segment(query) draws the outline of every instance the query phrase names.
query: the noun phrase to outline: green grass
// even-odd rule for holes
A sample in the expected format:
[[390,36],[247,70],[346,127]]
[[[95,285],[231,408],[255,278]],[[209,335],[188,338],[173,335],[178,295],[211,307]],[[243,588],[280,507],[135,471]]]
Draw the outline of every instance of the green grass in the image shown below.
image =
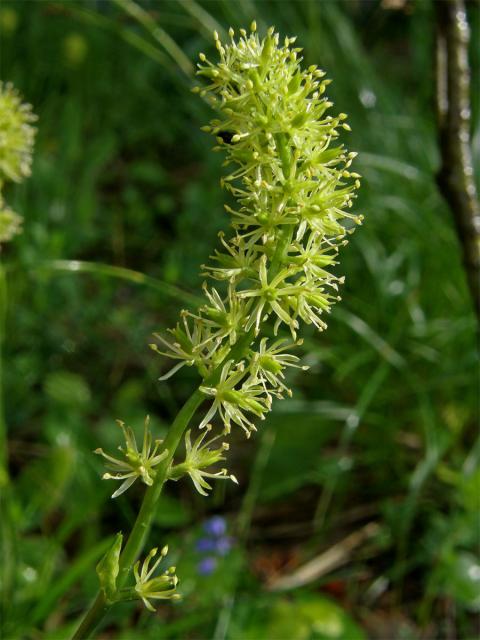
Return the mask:
[[[333,637],[352,638],[372,634],[381,616],[390,631],[419,639],[422,627],[433,637],[445,637],[453,624],[459,638],[473,637],[479,607],[475,552],[478,541],[478,364],[474,318],[450,213],[434,185],[438,159],[433,103],[433,16],[430,2],[412,3],[408,11],[385,10],[379,3],[234,1],[195,2],[142,3],[189,60],[214,48],[208,34],[212,27],[245,26],[255,17],[261,30],[273,23],[282,33],[295,34],[308,62],[320,64],[333,80],[330,94],[339,110],[347,112],[353,132],[344,141],[359,153],[357,169],[364,177],[358,205],[366,220],[344,252],[341,269],[348,279],[325,334],[307,333],[305,343],[309,373],[293,377],[294,399],[278,404],[256,442],[235,438],[229,465],[240,481],[239,489],[220,485],[208,501],[194,495],[187,481],[171,486],[162,501],[152,538],[173,548],[186,599],[180,605],[160,607],[156,618],[130,604],[110,613],[104,638],[194,638]],[[137,488],[113,504],[93,448],[117,446],[116,417],[140,429],[147,412],[158,435],[162,433],[192,389],[193,373],[186,369],[172,384],[155,381],[168,365],[148,350],[151,332],[171,326],[181,308],[193,303],[201,282],[199,267],[213,250],[217,232],[227,225],[220,188],[221,159],[210,152],[210,139],[198,129],[209,120],[209,108],[188,91],[192,83],[153,34],[113,3],[4,2],[0,10],[2,79],[13,81],[40,116],[32,179],[6,193],[13,207],[25,215],[25,233],[2,252],[9,293],[3,370],[11,481],[2,503],[4,638],[64,638],[98,587],[94,568],[107,536],[130,527],[142,492]],[[289,594],[266,591],[265,585],[277,575],[289,573],[371,521],[379,524],[378,534],[349,553],[342,565]],[[238,543],[210,579],[197,575],[194,545],[203,519],[212,513],[223,513]],[[475,155],[479,154],[478,52],[472,48]],[[470,6],[470,23],[478,36],[479,10]],[[8,11],[17,18],[16,30],[8,30]],[[299,623],[286,631],[292,615]]]

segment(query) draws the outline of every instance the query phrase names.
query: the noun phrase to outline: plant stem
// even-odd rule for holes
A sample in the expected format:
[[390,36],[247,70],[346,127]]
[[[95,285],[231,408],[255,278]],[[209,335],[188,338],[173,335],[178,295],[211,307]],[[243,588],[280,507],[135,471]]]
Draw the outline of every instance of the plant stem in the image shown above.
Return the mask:
[[0,635],[2,635],[8,622],[8,615],[14,581],[16,557],[15,546],[15,532],[12,511],[12,488],[10,482],[8,464],[8,453],[7,434],[3,396],[3,346],[5,338],[5,334],[7,307],[7,282],[5,270],[0,262],[0,533],[3,574],[0,607],[1,612],[0,621]]
[[90,637],[93,632],[110,607],[107,603],[103,591],[99,591],[94,602],[86,614],[77,630],[73,636],[73,640],[83,640]]
[[291,168],[291,151],[288,145],[286,134],[282,133],[278,133],[274,135],[277,149],[281,160],[282,168],[285,180],[287,180],[290,178]]
[[[168,455],[158,467],[153,485],[147,489],[139,512],[131,532],[119,560],[119,572],[117,580],[117,590],[122,587],[142,550],[150,530],[156,506],[164,484],[168,477],[168,473],[175,453],[184,432],[197,409],[205,398],[204,394],[197,388],[180,410],[170,428],[164,443],[164,450],[168,450]],[[90,637],[97,626],[112,605],[106,599],[104,593],[100,591],[92,605],[85,615],[72,640],[84,640]],[[238,339],[227,358],[241,359],[248,349],[252,339],[254,328]],[[207,385],[217,384],[223,367],[221,362],[207,379],[202,382]]]
[[[123,585],[144,545],[146,539],[148,535],[155,512],[155,508],[167,477],[169,468],[184,431],[188,425],[196,410],[204,399],[204,395],[197,389],[182,407],[171,426],[165,440],[164,446],[168,454],[159,467],[153,485],[147,489],[139,512],[132,530],[120,558],[117,585],[119,589]],[[86,614],[72,640],[84,640],[90,637],[97,626],[112,605],[107,601],[103,592],[99,592],[94,602]]]
[[155,506],[159,498],[175,452],[179,444],[183,434],[195,412],[206,396],[197,389],[186,402],[174,420],[165,440],[164,447],[168,452],[167,456],[158,467],[157,474],[153,485],[147,489],[142,505],[134,526],[120,558],[119,569],[119,574],[117,582],[118,588],[122,587],[137,557],[143,546],[149,531],[155,510]]
[[6,427],[5,422],[3,400],[3,372],[2,368],[3,360],[3,346],[5,334],[6,317],[7,309],[7,285],[6,274],[2,264],[0,262],[0,488],[5,487],[8,483],[7,442]]

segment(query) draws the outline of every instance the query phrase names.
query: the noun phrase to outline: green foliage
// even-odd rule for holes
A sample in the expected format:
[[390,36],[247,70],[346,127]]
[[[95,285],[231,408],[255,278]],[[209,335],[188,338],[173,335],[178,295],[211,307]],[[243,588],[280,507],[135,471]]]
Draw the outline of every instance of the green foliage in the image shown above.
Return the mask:
[[80,409],[88,407],[91,400],[91,392],[86,382],[80,375],[67,371],[54,371],[47,376],[44,383],[44,391],[47,397],[51,399],[52,405],[72,408],[72,407]]
[[[356,167],[364,180],[356,206],[369,217],[342,255],[342,273],[348,274],[340,306],[332,311],[328,331],[319,337],[308,331],[304,342],[309,374],[290,369],[286,379],[296,397],[275,407],[256,443],[238,440],[228,465],[242,488],[218,482],[209,508],[231,513],[235,549],[209,578],[198,577],[193,535],[208,506],[186,483],[173,483],[160,503],[153,534],[170,538],[185,600],[174,607],[158,607],[158,619],[139,615],[138,638],[238,637],[252,625],[261,634],[294,611],[303,619],[344,619],[334,604],[324,604],[326,591],[364,627],[372,611],[387,620],[400,610],[416,628],[423,625],[437,638],[451,628],[454,608],[457,636],[473,637],[478,588],[476,562],[478,498],[478,397],[473,382],[478,373],[475,325],[451,217],[436,189],[437,148],[432,109],[432,49],[434,33],[430,3],[408,3],[408,11],[385,9],[387,3],[299,2],[182,2],[163,0],[161,12],[154,2],[141,4],[192,60],[202,50],[212,58],[210,31],[232,23],[235,30],[256,18],[259,30],[273,23],[283,35],[298,35],[307,64],[318,63],[334,80],[327,95],[350,115],[349,146],[359,151]],[[138,426],[150,412],[152,432],[159,438],[192,387],[192,369],[185,367],[172,384],[158,383],[160,361],[147,349],[153,331],[173,325],[180,306],[193,309],[201,283],[197,266],[206,261],[219,231],[226,226],[218,180],[223,170],[197,125],[210,117],[209,108],[188,92],[188,82],[152,35],[114,3],[4,3],[0,10],[2,79],[13,82],[40,117],[32,176],[24,185],[6,188],[5,199],[25,217],[24,232],[1,252],[8,284],[8,311],[3,356],[4,418],[9,430],[10,486],[2,492],[2,632],[5,637],[65,638],[98,585],[94,567],[107,549],[97,541],[110,531],[128,529],[134,514],[124,497],[110,507],[108,487],[100,483],[101,464],[91,451],[100,446],[111,451],[118,445],[115,417]],[[380,524],[381,533],[346,556],[344,563],[291,596],[263,593],[264,584],[320,554],[371,519]],[[127,606],[106,621],[112,636],[131,639],[135,605]],[[479,160],[478,49],[472,45],[474,152]],[[479,7],[469,4],[472,44],[478,41]],[[297,630],[313,634],[313,626],[305,621]],[[142,495],[136,484],[131,490],[134,501]]]
[[96,570],[100,583],[100,587],[105,593],[108,600],[113,600],[116,594],[117,590],[116,580],[119,572],[119,559],[123,541],[123,535],[118,532],[112,545],[97,565]]
[[245,638],[290,638],[294,640],[364,640],[366,636],[363,632],[344,610],[327,597],[316,594],[306,594],[292,599],[280,598],[273,600],[264,600],[249,613],[250,619],[242,628],[237,630],[238,635]]

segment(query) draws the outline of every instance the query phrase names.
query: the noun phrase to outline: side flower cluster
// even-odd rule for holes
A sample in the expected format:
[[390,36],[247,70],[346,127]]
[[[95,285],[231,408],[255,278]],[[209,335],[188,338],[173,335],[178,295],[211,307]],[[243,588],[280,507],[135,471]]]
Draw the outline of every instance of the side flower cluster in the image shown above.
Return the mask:
[[6,205],[2,194],[5,181],[19,182],[30,175],[35,129],[31,124],[36,118],[29,104],[22,103],[22,99],[12,85],[0,82],[0,243],[9,241],[21,231],[22,217]]
[[[282,398],[291,393],[285,382],[285,370],[289,367],[303,368],[290,350],[301,342],[296,338],[302,322],[313,325],[320,331],[326,328],[325,316],[339,298],[338,291],[343,279],[330,271],[347,236],[363,218],[351,212],[360,176],[349,168],[356,154],[347,152],[338,140],[341,130],[350,131],[345,114],[330,115],[332,104],[326,96],[328,81],[323,71],[313,65],[303,70],[301,66],[301,49],[294,46],[295,38],[285,38],[283,45],[272,27],[261,40],[253,23],[249,34],[241,29],[239,39],[230,29],[230,42],[223,44],[215,33],[215,44],[220,60],[211,62],[201,53],[198,74],[207,82],[204,87],[194,89],[210,103],[219,116],[203,129],[216,138],[215,150],[224,152],[230,173],[222,179],[222,185],[236,200],[236,207],[226,206],[233,231],[230,237],[220,234],[221,246],[203,268],[205,303],[195,311],[183,311],[181,321],[170,332],[170,339],[160,336],[152,349],[176,361],[174,368],[165,375],[164,380],[184,365],[196,367],[203,380],[200,388],[211,403],[199,427],[205,427],[218,414],[228,434],[233,424],[241,427],[248,437],[270,409],[273,398]],[[276,338],[281,327],[285,327],[292,339]]]
[[199,435],[192,446],[191,437],[191,431],[189,429],[185,435],[185,458],[184,462],[173,466],[168,475],[169,479],[177,480],[187,474],[189,475],[196,489],[201,495],[206,496],[212,488],[207,479],[229,479],[238,484],[236,477],[228,472],[226,468],[222,468],[215,472],[211,468],[226,459],[224,454],[229,448],[228,443],[224,442],[218,445],[212,447],[213,443],[223,436],[220,434],[213,437],[205,442],[206,435],[212,429],[211,425],[207,425],[205,431]]
[[[168,457],[168,449],[162,448],[163,441],[158,439],[153,442],[149,424],[149,416],[145,416],[144,429],[142,448],[138,447],[133,429],[127,426],[121,421],[116,421],[123,433],[125,446],[119,446],[120,456],[116,457],[104,452],[103,448],[98,448],[93,452],[105,458],[105,466],[109,471],[103,474],[102,479],[120,481],[120,485],[110,497],[117,498],[130,488],[134,483],[138,479],[148,486],[152,486],[157,473],[156,467]],[[168,479],[176,481],[187,475],[190,477],[196,489],[201,495],[206,496],[212,488],[207,479],[219,479],[230,480],[238,484],[236,477],[228,472],[226,468],[215,469],[219,463],[225,461],[225,452],[229,450],[229,444],[225,442],[213,445],[225,434],[219,434],[207,440],[206,436],[213,428],[208,424],[192,444],[190,429],[185,433],[185,458],[183,462],[178,464],[170,464],[166,475]]]
[[177,600],[181,596],[175,592],[178,583],[178,579],[175,572],[176,570],[175,565],[170,567],[160,575],[153,577],[157,568],[169,551],[166,545],[161,551],[158,558],[150,568],[150,562],[156,556],[158,549],[156,548],[152,549],[142,564],[139,560],[134,567],[134,575],[136,583],[134,588],[136,596],[141,599],[148,610],[155,612],[155,609],[149,600]]
[[135,600],[142,600],[148,610],[154,613],[155,609],[149,600],[178,600],[180,596],[176,589],[178,582],[175,566],[171,566],[162,573],[155,576],[157,569],[168,554],[168,545],[162,548],[158,557],[150,567],[150,564],[158,552],[158,548],[153,548],[143,562],[137,561],[134,566],[133,572],[136,585],[129,587],[120,587],[117,583],[120,568],[119,565],[124,536],[118,532],[113,543],[97,565],[96,569],[102,591],[108,603],[112,604],[116,602]]
[[163,441],[158,439],[152,444],[152,436],[149,427],[149,416],[145,417],[143,443],[141,449],[138,448],[133,430],[121,421],[116,421],[124,433],[125,447],[118,446],[118,449],[121,453],[121,457],[114,457],[106,453],[100,447],[93,452],[100,455],[106,460],[106,467],[115,473],[105,472],[102,478],[107,480],[111,479],[123,482],[119,488],[112,494],[111,498],[116,498],[126,491],[139,478],[148,486],[152,485],[156,474],[155,467],[167,457],[168,453],[167,448],[158,453]]

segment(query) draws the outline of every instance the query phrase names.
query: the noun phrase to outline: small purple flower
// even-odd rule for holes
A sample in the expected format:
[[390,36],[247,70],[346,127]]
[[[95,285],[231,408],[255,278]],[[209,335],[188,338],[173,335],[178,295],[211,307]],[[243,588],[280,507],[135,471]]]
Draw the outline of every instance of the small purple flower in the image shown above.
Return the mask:
[[224,536],[224,537],[219,538],[216,542],[215,547],[216,552],[221,556],[223,556],[227,555],[231,548],[232,544],[232,539]]
[[204,524],[204,531],[208,534],[219,537],[225,534],[226,530],[226,522],[224,518],[220,516],[215,516],[207,520]]
[[217,560],[213,557],[208,556],[201,560],[197,565],[198,573],[203,576],[207,576],[211,574],[215,571],[217,564]]
[[199,538],[196,543],[196,548],[197,552],[202,553],[207,553],[214,552],[217,548],[217,544],[215,540],[211,538]]

